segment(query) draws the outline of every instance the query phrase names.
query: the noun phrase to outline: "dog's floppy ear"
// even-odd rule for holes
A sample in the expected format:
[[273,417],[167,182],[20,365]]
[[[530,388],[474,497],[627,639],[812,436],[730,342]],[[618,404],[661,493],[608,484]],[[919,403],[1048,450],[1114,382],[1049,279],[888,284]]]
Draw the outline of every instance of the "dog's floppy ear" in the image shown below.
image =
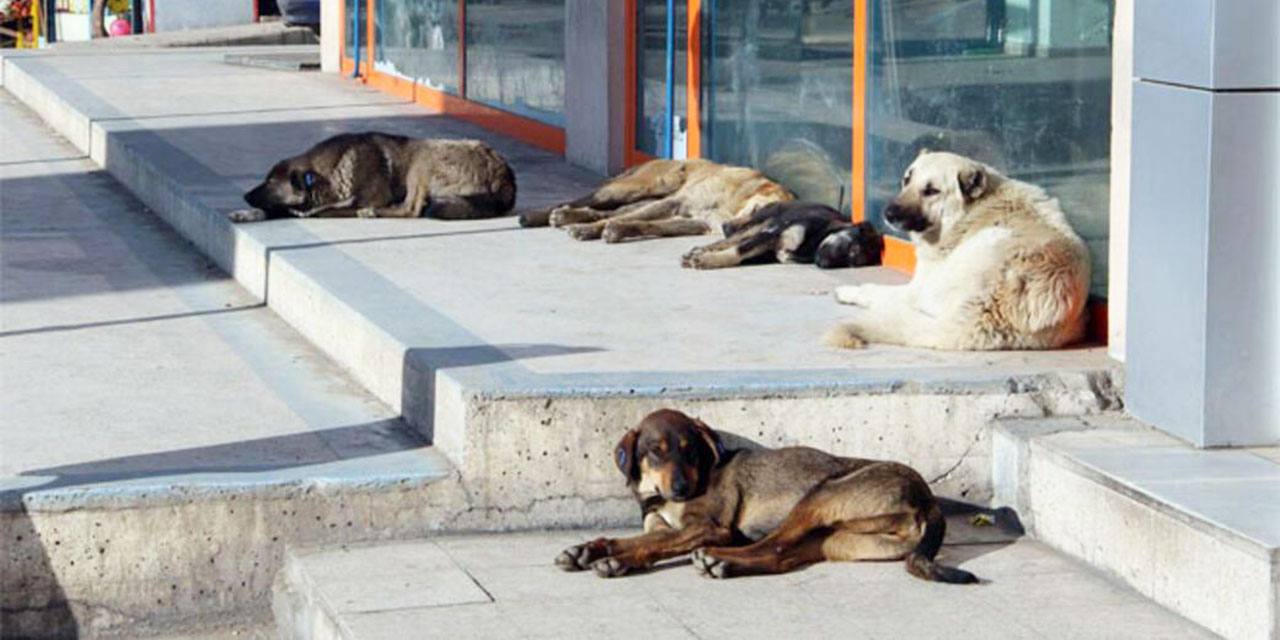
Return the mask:
[[638,462],[635,454],[636,443],[640,432],[636,429],[631,429],[622,437],[615,448],[614,455],[615,462],[621,472],[631,480],[639,480]]
[[713,467],[718,467],[725,456],[725,448],[717,433],[700,420],[696,418],[692,418],[693,423],[701,438],[704,440],[708,447],[713,453],[714,458],[713,463]]
[[960,172],[958,177],[960,190],[964,195],[965,199],[969,201],[975,200],[985,192],[987,185],[987,177],[985,169],[980,166],[973,166]]

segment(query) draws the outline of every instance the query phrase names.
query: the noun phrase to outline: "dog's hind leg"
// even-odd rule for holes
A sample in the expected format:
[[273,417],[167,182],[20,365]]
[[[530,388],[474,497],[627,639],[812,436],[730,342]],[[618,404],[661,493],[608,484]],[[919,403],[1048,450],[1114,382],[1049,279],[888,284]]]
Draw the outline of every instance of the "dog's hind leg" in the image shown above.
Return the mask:
[[552,219],[556,212],[571,209],[590,209],[598,211],[613,211],[625,206],[664,198],[675,192],[683,185],[686,173],[685,165],[682,161],[655,160],[632,168],[608,181],[586,196],[544,209],[523,212],[519,214],[520,224],[525,227],[560,226],[573,223],[567,220],[556,226]]
[[773,533],[746,547],[705,549],[694,557],[696,567],[709,577],[724,577],[738,573],[773,573],[787,571],[803,564],[823,560],[882,560],[903,558],[923,537],[924,524],[921,512],[933,502],[927,486],[917,473],[904,466],[890,463],[875,463],[824,481],[796,505]]
[[776,237],[769,235],[762,225],[755,228],[744,230],[732,236],[710,244],[692,249],[683,256],[681,264],[686,268],[705,269],[713,269],[737,266],[745,261],[767,253]]
[[358,213],[362,217],[393,218],[407,218],[419,216],[430,195],[428,185],[423,182],[423,176],[419,176],[417,172],[410,171],[406,178],[406,188],[405,197],[400,203],[386,207],[361,209]]

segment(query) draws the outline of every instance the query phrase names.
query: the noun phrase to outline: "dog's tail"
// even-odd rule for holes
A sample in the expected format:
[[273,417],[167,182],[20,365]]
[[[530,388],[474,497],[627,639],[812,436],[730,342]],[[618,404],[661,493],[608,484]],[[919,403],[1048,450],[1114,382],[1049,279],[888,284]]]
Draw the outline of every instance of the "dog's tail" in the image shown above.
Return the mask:
[[956,584],[972,584],[980,581],[974,574],[964,570],[939,564],[934,559],[941,547],[946,529],[946,521],[939,505],[935,502],[930,508],[927,519],[923,537],[914,549],[906,557],[906,569],[910,574],[925,580]]
[[831,347],[850,349],[860,349],[865,347],[866,343],[864,339],[856,333],[855,329],[849,324],[836,326],[823,335],[823,343]]

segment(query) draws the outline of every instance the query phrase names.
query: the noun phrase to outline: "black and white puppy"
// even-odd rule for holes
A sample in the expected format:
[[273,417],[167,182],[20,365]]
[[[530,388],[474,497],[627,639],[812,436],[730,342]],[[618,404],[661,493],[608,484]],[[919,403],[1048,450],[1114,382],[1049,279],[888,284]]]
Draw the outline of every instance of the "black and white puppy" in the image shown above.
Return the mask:
[[773,203],[757,209],[747,221],[739,224],[727,223],[723,225],[725,239],[705,246],[694,248],[683,256],[682,265],[687,268],[704,269],[726,268],[771,255],[779,262],[813,263],[824,269],[832,268],[874,266],[880,264],[884,246],[883,235],[868,223],[853,223],[833,208],[813,202],[790,201]]

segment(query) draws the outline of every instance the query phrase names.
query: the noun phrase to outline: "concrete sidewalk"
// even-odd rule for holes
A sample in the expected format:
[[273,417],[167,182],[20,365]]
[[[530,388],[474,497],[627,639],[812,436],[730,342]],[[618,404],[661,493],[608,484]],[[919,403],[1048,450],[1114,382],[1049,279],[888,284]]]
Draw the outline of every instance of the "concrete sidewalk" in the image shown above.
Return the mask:
[[300,640],[399,640],[405,638],[725,638],[758,639],[797,638],[900,639],[966,638],[1031,639],[1207,639],[1215,636],[1039,544],[954,525],[941,557],[979,575],[986,583],[970,586],[928,583],[906,575],[901,562],[820,564],[788,574],[715,581],[702,577],[684,560],[661,564],[655,570],[614,579],[600,579],[591,572],[564,573],[550,562],[562,548],[595,537],[599,532],[578,531],[480,536],[444,536],[428,541],[293,552],[276,594],[277,627],[282,637]]
[[[210,621],[231,610],[237,617],[265,613],[263,596],[274,577],[285,542],[312,543],[370,539],[395,532],[385,515],[432,508],[431,486],[451,473],[448,463],[401,423],[394,412],[376,400],[261,304],[153,217],[105,173],[49,132],[32,114],[0,91],[0,302],[1,405],[0,434],[0,566],[4,636],[123,627],[139,629],[194,617]],[[419,533],[432,522],[426,516],[398,532]],[[335,507],[342,503],[362,506],[359,515]],[[206,592],[219,594],[212,607]]]

